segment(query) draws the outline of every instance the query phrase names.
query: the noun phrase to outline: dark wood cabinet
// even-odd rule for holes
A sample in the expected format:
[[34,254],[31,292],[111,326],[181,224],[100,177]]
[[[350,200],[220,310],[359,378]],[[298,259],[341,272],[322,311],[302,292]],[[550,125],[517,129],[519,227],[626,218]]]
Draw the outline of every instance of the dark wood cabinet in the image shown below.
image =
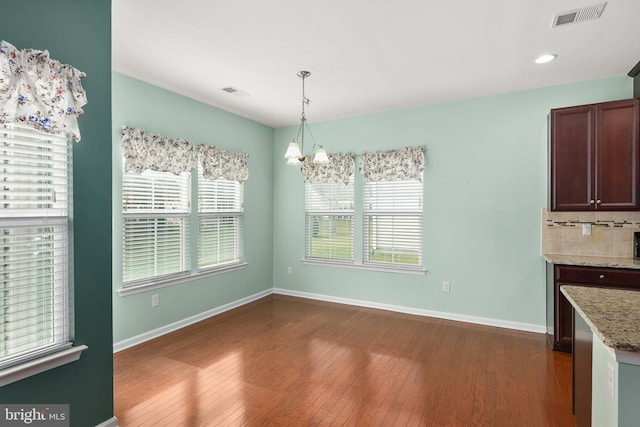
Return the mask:
[[555,109],[551,110],[550,119],[550,207],[552,211],[621,210],[640,210],[639,192],[640,188],[640,99],[626,100]]
[[550,344],[554,350],[571,352],[572,346],[572,306],[560,290],[561,285],[575,285],[591,287],[606,287],[615,289],[640,290],[640,270],[634,269],[590,267],[548,264],[547,285],[547,333]]

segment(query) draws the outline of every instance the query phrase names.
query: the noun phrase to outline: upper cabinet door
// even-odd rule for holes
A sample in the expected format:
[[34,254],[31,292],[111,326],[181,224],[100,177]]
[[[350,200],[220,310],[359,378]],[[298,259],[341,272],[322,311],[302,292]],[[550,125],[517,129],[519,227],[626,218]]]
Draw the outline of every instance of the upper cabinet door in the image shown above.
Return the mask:
[[594,106],[581,106],[552,110],[551,115],[550,173],[551,195],[551,210],[560,211],[593,210],[596,200],[593,198],[595,181],[595,160],[594,156],[596,111]]
[[640,115],[638,99],[604,104],[598,107],[597,111],[596,150],[596,176],[597,180],[596,185],[597,208],[604,210],[637,209],[639,205],[638,201],[639,157],[638,142]]
[[640,112],[638,99],[626,100],[551,110],[550,157],[550,185],[551,211],[617,210],[639,210],[640,168]]

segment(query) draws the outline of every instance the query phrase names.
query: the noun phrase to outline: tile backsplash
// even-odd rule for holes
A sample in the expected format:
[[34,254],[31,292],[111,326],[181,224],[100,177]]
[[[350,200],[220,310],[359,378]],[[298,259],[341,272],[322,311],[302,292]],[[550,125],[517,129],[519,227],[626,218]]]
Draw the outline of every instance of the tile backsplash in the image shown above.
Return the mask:
[[[633,233],[640,230],[640,212],[551,212],[545,207],[542,212],[542,252],[549,254],[575,255],[592,256],[633,258]],[[583,224],[591,224],[591,235],[583,235]]]

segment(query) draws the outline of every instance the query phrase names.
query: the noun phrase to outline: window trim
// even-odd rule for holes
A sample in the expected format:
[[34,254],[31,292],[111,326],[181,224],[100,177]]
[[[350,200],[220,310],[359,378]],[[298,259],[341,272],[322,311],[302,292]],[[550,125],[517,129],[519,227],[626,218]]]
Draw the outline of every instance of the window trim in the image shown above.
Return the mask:
[[395,267],[384,265],[344,262],[344,263],[321,261],[314,259],[313,260],[307,259],[302,259],[301,262],[306,265],[312,265],[324,267],[334,267],[343,268],[366,271],[371,271],[393,273],[416,275],[424,275],[429,271],[423,266],[412,268],[408,268],[404,266],[400,267]]
[[[192,176],[191,172],[184,172],[178,175],[172,173],[147,170],[140,174],[133,172],[126,172],[123,168],[122,173],[122,199],[121,218],[122,224],[121,257],[120,261],[122,270],[121,287],[125,288],[153,282],[167,280],[175,277],[188,276],[191,272],[191,245],[190,241],[191,219],[191,212]],[[180,230],[178,248],[170,247],[172,249],[179,249],[176,253],[180,254],[179,270],[171,272],[125,280],[125,261],[128,255],[125,246],[136,241],[134,237],[129,241],[125,238],[128,220],[143,220],[160,221],[169,219],[175,219],[180,221]],[[145,230],[144,226],[135,225],[129,230],[135,236],[151,236],[148,232],[137,234],[141,230]],[[130,208],[125,201],[125,188],[132,190]],[[166,247],[161,244],[147,245],[147,249],[155,250]],[[143,188],[148,190],[147,198],[139,199],[138,195]],[[155,270],[160,264],[155,256],[152,261]],[[142,202],[150,204],[143,209],[136,204]],[[159,202],[169,202],[170,208]]]
[[[353,265],[356,261],[356,251],[355,238],[356,234],[355,187],[355,174],[352,173],[347,184],[340,182],[325,182],[319,183],[305,182],[304,232],[305,246],[303,259],[309,263],[314,263],[320,265]],[[310,225],[310,220],[316,217],[322,217],[324,216],[334,218],[340,216],[349,217],[351,228],[351,240],[350,245],[351,259],[331,258],[324,258],[311,256],[314,247],[311,234],[313,231]],[[310,191],[316,191],[315,187],[310,186],[329,186],[332,192],[332,196],[337,196],[341,193],[343,189],[350,189],[351,194],[350,207],[346,209],[338,209],[334,206],[324,209],[317,206],[308,206],[315,202],[316,198],[311,195]]]
[[[242,259],[238,261],[203,267],[197,267],[198,252],[193,253],[193,246],[197,247],[198,241],[197,237],[200,213],[198,211],[199,187],[200,177],[198,173],[200,166],[194,170],[190,171],[190,182],[189,197],[191,206],[195,206],[195,209],[191,208],[188,217],[189,226],[188,235],[194,234],[195,239],[190,238],[190,267],[188,271],[174,273],[127,282],[127,287],[121,279],[120,288],[115,291],[121,298],[158,289],[179,285],[211,276],[227,273],[244,269],[248,266],[248,262],[244,259],[244,248],[242,250]],[[243,239],[244,227],[244,211],[239,216],[241,223],[241,239]],[[121,226],[124,227],[124,220],[128,213],[123,212],[123,205],[120,209]],[[240,183],[241,187],[241,202],[244,207],[244,183]],[[125,172],[123,168],[119,177],[123,181]],[[239,244],[244,247],[244,240]],[[120,240],[121,247],[124,240]],[[122,269],[122,257],[120,262]],[[197,224],[192,227],[192,223]]]
[[[195,212],[196,230],[195,244],[196,250],[194,261],[197,273],[203,273],[227,270],[237,265],[245,264],[245,222],[244,201],[245,189],[244,182],[235,181],[222,177],[215,179],[209,179],[204,176],[202,165],[200,162],[197,168],[197,190],[193,193],[197,200]],[[200,250],[202,236],[201,231],[201,221],[216,218],[222,219],[231,218],[237,223],[238,231],[233,234],[235,238],[233,245],[233,249],[237,258],[231,261],[211,264],[200,265],[202,258]],[[217,200],[228,203],[232,199],[233,207],[213,208],[210,204],[202,202],[211,191],[211,187],[220,188],[224,190],[216,194]],[[228,184],[233,184],[233,190],[229,191]],[[217,250],[222,249],[218,245]],[[231,199],[227,198],[232,195]]]
[[[419,271],[424,271],[424,184],[422,172],[420,172],[420,179],[410,179],[390,181],[383,181],[385,185],[412,186],[412,183],[420,183],[420,194],[415,193],[418,198],[419,209],[395,209],[397,200],[393,200],[393,209],[376,209],[366,206],[367,202],[367,185],[377,185],[381,182],[363,182],[362,188],[363,202],[363,207],[361,215],[363,221],[362,226],[363,233],[362,240],[363,257],[362,260],[363,265],[381,267],[386,270]],[[396,218],[410,218],[417,217],[419,225],[420,237],[419,245],[415,246],[419,249],[419,264],[414,264],[372,261],[368,252],[370,243],[368,235],[368,219],[377,217]],[[383,188],[380,193],[384,196],[388,197],[392,194],[394,198],[398,193],[404,196],[408,191],[404,188],[394,188],[391,194],[387,189]],[[389,236],[396,237],[393,233]],[[414,195],[413,191],[408,193]]]
[[343,213],[343,211],[336,210],[332,211],[319,211],[315,209],[307,212],[307,182],[305,186],[304,201],[305,205],[304,212],[304,257],[300,260],[302,264],[311,266],[344,268],[355,270],[414,275],[425,275],[428,271],[425,265],[424,252],[424,184],[421,172],[420,182],[422,186],[421,207],[419,212],[393,211],[397,215],[410,215],[419,214],[421,221],[421,231],[420,264],[403,264],[379,263],[364,261],[365,255],[365,249],[364,222],[367,215],[367,210],[364,205],[365,194],[364,194],[366,182],[353,175],[354,197],[353,209],[348,214],[352,216],[353,232],[353,240],[352,244],[353,256],[353,261],[334,259],[312,258],[307,257],[307,217],[309,213],[318,214],[324,213],[330,215]]
[[188,276],[174,277],[156,281],[118,289],[116,291],[120,297],[124,297],[146,292],[155,289],[159,289],[186,283],[211,276],[244,269],[248,266],[248,262],[244,261],[243,262],[231,265],[228,265],[222,268],[214,268],[210,267],[192,274]]
[[50,354],[0,370],[0,387],[1,387],[44,372],[78,360],[83,352],[89,348],[85,345],[79,345],[63,349],[54,353]]
[[47,134],[20,124],[8,123],[3,126],[3,129],[23,131],[29,134],[37,134],[42,133],[43,138],[63,138],[66,145],[66,156],[65,165],[67,169],[65,194],[67,203],[62,216],[56,215],[45,216],[19,215],[10,215],[1,219],[9,226],[37,226],[39,222],[49,220],[51,224],[63,225],[66,229],[66,260],[64,292],[63,296],[66,315],[63,326],[65,339],[48,348],[44,348],[17,362],[0,369],[0,387],[10,384],[78,360],[83,352],[89,348],[85,345],[74,345],[73,338],[73,325],[72,321],[74,312],[73,299],[74,276],[73,241],[74,234],[72,218],[73,212],[73,189],[72,185],[73,169],[73,145],[68,136],[57,134]]

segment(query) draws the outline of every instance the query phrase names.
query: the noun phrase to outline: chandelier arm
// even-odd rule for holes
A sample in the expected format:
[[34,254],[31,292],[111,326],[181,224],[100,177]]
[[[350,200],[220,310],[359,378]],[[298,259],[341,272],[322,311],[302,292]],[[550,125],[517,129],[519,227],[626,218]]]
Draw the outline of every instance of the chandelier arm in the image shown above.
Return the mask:
[[306,120],[304,126],[307,129],[308,133],[311,137],[313,144],[312,151],[316,146],[317,144],[309,126],[306,124]]
[[303,115],[303,117],[301,120],[300,130],[301,134],[300,143],[300,148],[303,159],[304,157],[304,139],[306,123],[306,120]]
[[305,88],[305,79],[312,74],[308,71],[300,71],[296,74],[302,79],[302,90],[300,127],[299,126],[296,138],[289,145],[293,144],[292,151],[295,151],[296,147],[300,153],[300,157],[296,159],[292,155],[297,155],[297,153],[288,155],[289,148],[285,156],[288,160],[287,164],[298,164],[307,158],[304,153],[304,149],[305,127],[313,141],[312,155],[317,145],[309,127],[308,128],[305,111],[305,106],[309,104],[310,100],[306,97]]
[[298,131],[295,140],[295,141],[300,142],[300,137],[302,130],[303,124],[302,121],[298,129]]

